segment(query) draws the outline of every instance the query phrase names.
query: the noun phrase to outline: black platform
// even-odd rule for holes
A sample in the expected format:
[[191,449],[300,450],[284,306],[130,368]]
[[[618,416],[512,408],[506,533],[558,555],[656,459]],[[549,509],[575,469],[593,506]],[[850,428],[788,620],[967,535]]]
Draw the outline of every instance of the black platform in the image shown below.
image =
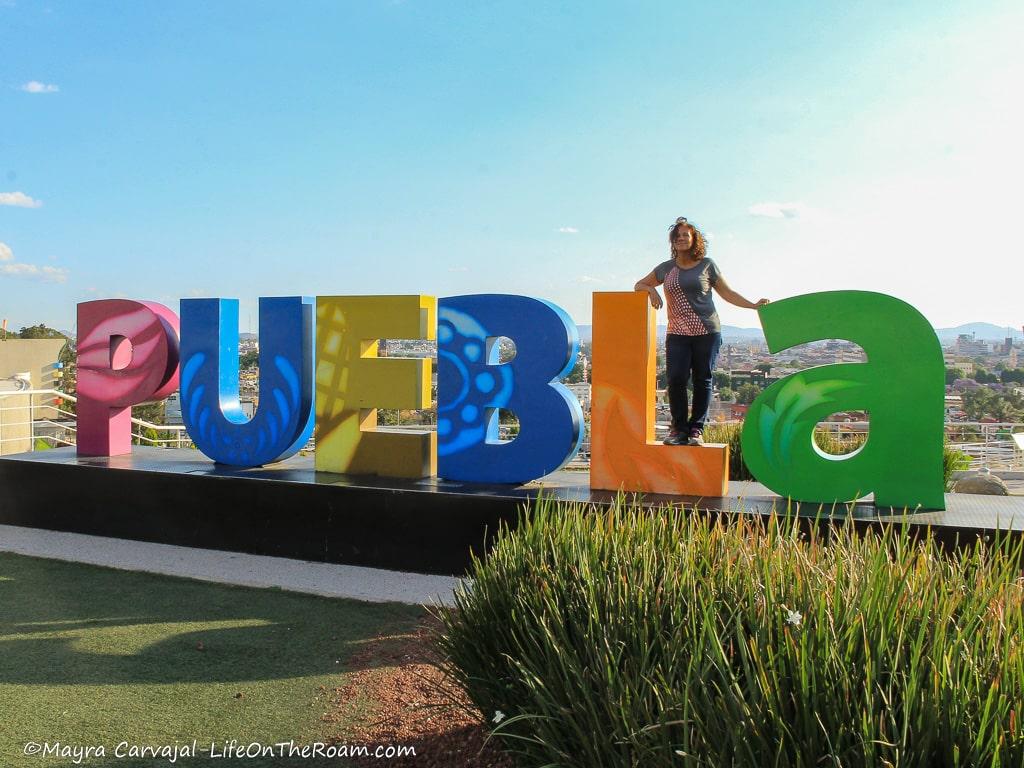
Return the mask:
[[[436,480],[409,481],[315,473],[312,457],[298,457],[268,467],[241,470],[215,465],[196,451],[135,447],[131,457],[78,458],[73,447],[0,457],[0,523],[178,545],[425,573],[462,575],[470,562],[470,551],[484,555],[502,521],[514,526],[522,506],[540,493],[563,500],[610,504],[616,494],[589,490],[587,472],[559,472],[524,486],[468,484]],[[957,546],[1003,531],[1016,538],[1024,534],[1024,497],[949,495],[946,511],[902,515],[902,510],[878,509],[866,502],[827,510],[836,518],[852,517],[858,527],[878,527],[895,516],[920,533],[930,526],[941,543]],[[789,504],[757,483],[732,482],[726,498],[697,498],[648,494],[639,499],[646,505],[685,504],[713,514],[740,512],[765,515],[788,507],[809,520],[820,515],[820,504]]]

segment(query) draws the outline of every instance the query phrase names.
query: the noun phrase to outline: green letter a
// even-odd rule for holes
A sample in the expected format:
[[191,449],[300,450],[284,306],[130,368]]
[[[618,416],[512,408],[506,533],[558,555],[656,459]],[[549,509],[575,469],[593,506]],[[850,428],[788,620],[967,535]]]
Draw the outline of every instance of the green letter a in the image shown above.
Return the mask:
[[[797,373],[772,384],[751,405],[742,431],[742,452],[748,468],[759,481],[777,493],[796,500],[829,503],[850,501],[873,492],[876,506],[944,509],[943,449],[944,427],[944,360],[934,329],[918,311],[901,300],[873,292],[839,291],[801,295],[764,306],[759,311],[769,349],[773,354],[798,344],[827,339],[845,339],[863,347],[868,362],[821,366]],[[846,457],[833,457],[820,451],[814,442],[815,425],[829,415],[849,409],[868,410],[870,418],[869,438],[862,448]]]

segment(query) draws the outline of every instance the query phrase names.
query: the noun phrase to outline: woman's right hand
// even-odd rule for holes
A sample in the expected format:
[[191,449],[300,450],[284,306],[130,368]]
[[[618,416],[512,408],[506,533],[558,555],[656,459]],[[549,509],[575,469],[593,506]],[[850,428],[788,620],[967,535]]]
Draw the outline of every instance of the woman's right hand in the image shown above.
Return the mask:
[[660,283],[654,270],[652,272],[637,282],[634,286],[634,291],[645,290],[648,292],[651,305],[656,309],[660,309],[663,304],[662,298],[655,287]]

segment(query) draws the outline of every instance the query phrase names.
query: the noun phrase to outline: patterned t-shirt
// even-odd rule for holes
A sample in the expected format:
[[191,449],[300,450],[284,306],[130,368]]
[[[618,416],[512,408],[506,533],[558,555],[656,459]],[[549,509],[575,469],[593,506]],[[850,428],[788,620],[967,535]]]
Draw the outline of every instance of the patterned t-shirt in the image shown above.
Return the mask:
[[689,336],[704,335],[721,331],[721,324],[713,302],[711,289],[717,282],[721,273],[716,264],[709,258],[705,257],[692,268],[682,269],[677,266],[674,259],[663,262],[654,268],[655,277],[664,285],[669,320],[668,333]]

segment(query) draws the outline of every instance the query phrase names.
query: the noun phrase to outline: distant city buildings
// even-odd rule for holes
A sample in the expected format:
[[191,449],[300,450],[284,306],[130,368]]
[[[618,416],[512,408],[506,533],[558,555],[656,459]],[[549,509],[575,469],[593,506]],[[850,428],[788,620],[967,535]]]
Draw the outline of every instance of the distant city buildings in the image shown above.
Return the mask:
[[989,346],[987,342],[983,340],[977,340],[973,334],[960,334],[957,339],[954,346],[954,351],[959,355],[971,356],[970,357],[987,355],[989,351]]
[[[709,416],[711,421],[741,421],[747,413],[748,403],[733,402],[741,387],[752,385],[761,389],[798,371],[819,366],[868,361],[864,351],[852,342],[834,339],[796,346],[776,354],[770,353],[763,341],[746,339],[727,339],[723,344],[716,369],[716,384]],[[947,381],[945,412],[948,421],[964,420],[963,393],[989,387],[994,392],[1012,394],[1024,391],[1024,381],[1009,383],[986,381],[981,374],[992,378],[1005,369],[1017,370],[1024,345],[1008,336],[1001,342],[990,343],[971,334],[962,334],[943,346],[945,368],[957,372],[957,378]],[[387,340],[380,348],[380,356],[436,358],[437,342],[424,340]],[[590,342],[580,348],[575,382],[565,384],[580,401],[585,413],[589,413],[591,390]],[[247,410],[258,402],[258,371],[256,366],[240,370],[240,395]],[[833,415],[830,420],[841,423],[856,423],[867,421],[869,415],[862,412],[844,412]],[[656,406],[656,421],[663,426],[670,419],[664,390],[660,390]],[[499,341],[500,359],[504,362],[514,358],[515,346],[508,338]],[[258,341],[253,338],[240,342],[240,356],[258,352]],[[657,343],[659,374],[664,374],[664,337],[660,336]],[[431,379],[436,394],[436,364]],[[169,403],[168,416],[169,422],[174,409]]]

